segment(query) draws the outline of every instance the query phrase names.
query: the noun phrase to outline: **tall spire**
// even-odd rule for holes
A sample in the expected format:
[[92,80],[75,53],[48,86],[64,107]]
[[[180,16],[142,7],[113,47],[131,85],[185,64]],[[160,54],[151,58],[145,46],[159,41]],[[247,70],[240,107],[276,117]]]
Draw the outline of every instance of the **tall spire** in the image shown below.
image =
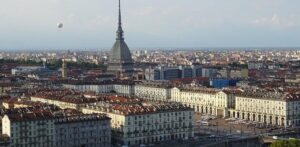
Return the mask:
[[124,40],[123,35],[122,23],[121,18],[121,4],[120,0],[119,1],[119,12],[118,25],[117,36],[116,40]]
[[131,73],[133,70],[133,65],[134,63],[132,59],[131,53],[127,45],[124,40],[123,33],[121,15],[121,0],[118,0],[119,4],[118,11],[118,28],[116,32],[116,40],[111,50],[111,53],[109,58],[108,67],[107,71],[115,74],[116,72],[119,73],[119,72],[124,73]]

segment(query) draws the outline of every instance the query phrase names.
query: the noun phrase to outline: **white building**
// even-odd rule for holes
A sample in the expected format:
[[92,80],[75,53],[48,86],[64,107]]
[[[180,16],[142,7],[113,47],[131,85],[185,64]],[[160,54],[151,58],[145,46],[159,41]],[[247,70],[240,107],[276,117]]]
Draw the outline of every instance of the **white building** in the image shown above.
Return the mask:
[[98,102],[102,100],[101,99],[93,97],[88,97],[90,96],[85,97],[85,95],[83,93],[74,91],[72,90],[67,89],[69,90],[53,89],[55,90],[43,90],[38,92],[34,95],[30,97],[30,100],[36,102],[40,102],[55,105],[63,109],[70,109],[81,110],[79,109],[87,104],[93,104]]
[[116,83],[118,84],[114,84],[113,87],[113,92],[117,93],[119,95],[128,96],[132,96],[134,94],[135,90],[135,86],[131,84],[124,84]]
[[129,82],[80,82],[72,81],[74,82],[70,82],[62,84],[62,85],[64,88],[77,90],[82,92],[89,91],[93,91],[99,93],[117,93],[124,96],[130,96],[134,94],[134,84]]
[[44,67],[40,66],[18,66],[18,67],[11,69],[12,76],[13,75],[15,75],[28,74],[35,71],[48,71],[48,69]]
[[113,91],[119,95],[128,96],[134,96],[140,98],[152,100],[157,101],[169,101],[178,102],[187,106],[194,108],[195,111],[200,113],[226,117],[228,114],[229,108],[232,108],[234,105],[234,95],[235,90],[221,90],[205,88],[189,87],[183,88],[185,87],[174,87],[167,82],[147,81],[142,82],[134,84],[136,85],[128,84],[113,84]]
[[94,105],[90,105],[85,108],[81,108],[83,113],[104,113],[108,115],[111,119],[112,131],[112,142],[121,145],[132,145],[149,144],[171,140],[181,139],[185,139],[190,138],[194,136],[193,124],[194,118],[194,111],[190,108],[184,106],[178,103],[154,102],[149,101],[145,101],[141,99],[129,99],[121,97],[110,97],[107,103],[100,104],[96,106]]
[[179,102],[180,103],[188,106],[194,109],[195,111],[196,112],[218,116],[226,117],[228,114],[229,108],[233,108],[235,101],[233,93],[236,91],[234,90],[220,90],[208,88],[201,88],[183,87],[179,88],[175,87],[171,89],[171,101]]
[[233,117],[242,119],[261,123],[265,124],[285,126],[300,126],[300,111],[298,111],[300,108],[300,94],[288,94],[264,92],[260,91],[254,91],[250,90],[242,93],[236,96],[236,104],[235,109],[230,110],[230,116]]
[[113,95],[103,94],[99,95],[99,94],[92,95],[92,93],[86,96],[82,93],[78,93],[74,91],[62,90],[39,91],[36,95],[31,97],[32,100],[56,105],[62,108],[68,108],[80,110],[84,113],[106,113],[112,120],[111,122],[113,142],[124,145],[132,145],[147,144],[176,139],[184,139],[192,137],[194,133],[193,129],[194,111],[190,108],[178,103],[174,103],[159,101],[160,102],[148,101],[141,99],[120,97]]
[[82,92],[89,91],[93,91],[99,93],[108,93],[114,90],[114,85],[112,84],[90,84],[78,83],[74,84],[68,83],[67,84],[63,84],[63,86],[64,88],[77,90]]
[[259,62],[253,61],[252,62],[248,62],[248,69],[259,69],[263,68],[264,65],[263,62]]
[[[134,89],[133,95],[137,97],[158,101],[170,101],[177,102],[192,108],[197,112],[204,114],[207,114],[224,117],[234,117],[257,122],[274,125],[295,126],[299,126],[300,124],[298,115],[298,111],[300,103],[298,99],[299,94],[284,94],[282,93],[269,95],[268,92],[250,91],[249,93],[249,86],[241,85],[246,91],[235,89],[226,89],[220,90],[207,88],[191,87],[186,87],[180,86],[176,88],[162,82],[144,82],[135,84],[133,89]],[[124,91],[130,91],[123,86],[122,86],[118,89],[124,89]],[[284,95],[290,95],[291,99],[286,100],[289,97]],[[117,90],[117,94],[122,90]]]
[[170,99],[171,97],[171,87],[169,84],[162,82],[145,82],[141,83],[137,83],[135,86],[134,91],[134,95],[138,97],[152,100],[156,100],[165,101]]

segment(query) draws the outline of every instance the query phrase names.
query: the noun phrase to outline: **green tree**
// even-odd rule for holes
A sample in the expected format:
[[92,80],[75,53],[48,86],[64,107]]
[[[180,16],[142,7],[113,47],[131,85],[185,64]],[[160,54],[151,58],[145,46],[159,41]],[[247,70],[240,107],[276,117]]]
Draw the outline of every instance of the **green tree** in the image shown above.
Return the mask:
[[[86,70],[95,69],[106,70],[107,66],[106,66],[102,64],[97,65],[97,64],[86,62],[67,62],[67,67],[71,69],[81,69]],[[4,59],[0,59],[0,64],[5,64],[12,63],[24,66],[42,66],[43,64],[43,62],[42,61],[38,62],[33,60],[20,60]],[[54,70],[58,70],[62,65],[62,60],[53,60],[53,61],[46,63],[46,65],[49,69]]]
[[269,146],[272,147],[300,147],[300,140],[296,139],[291,139],[287,140],[279,140],[274,142]]

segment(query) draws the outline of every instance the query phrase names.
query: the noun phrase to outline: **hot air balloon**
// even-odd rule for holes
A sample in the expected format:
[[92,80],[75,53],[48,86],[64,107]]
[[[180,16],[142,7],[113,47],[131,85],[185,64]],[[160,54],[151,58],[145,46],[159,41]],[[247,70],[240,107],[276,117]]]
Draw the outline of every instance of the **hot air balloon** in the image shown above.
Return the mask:
[[57,25],[57,26],[59,29],[63,28],[63,23],[61,22],[60,21]]

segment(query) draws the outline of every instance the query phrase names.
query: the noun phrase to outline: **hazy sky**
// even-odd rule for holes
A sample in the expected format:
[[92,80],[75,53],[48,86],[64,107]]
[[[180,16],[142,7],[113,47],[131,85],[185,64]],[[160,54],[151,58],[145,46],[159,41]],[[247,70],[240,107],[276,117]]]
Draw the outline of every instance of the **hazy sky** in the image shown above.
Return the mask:
[[[206,47],[239,46],[300,46],[300,0],[122,0],[123,22],[123,28],[125,32],[125,38],[128,46],[132,48],[143,47]],[[0,7],[0,49],[26,49],[30,48],[34,49],[89,48],[110,48],[114,42],[117,25],[117,0],[1,0]],[[60,20],[65,25],[63,29],[59,30],[56,25]]]

